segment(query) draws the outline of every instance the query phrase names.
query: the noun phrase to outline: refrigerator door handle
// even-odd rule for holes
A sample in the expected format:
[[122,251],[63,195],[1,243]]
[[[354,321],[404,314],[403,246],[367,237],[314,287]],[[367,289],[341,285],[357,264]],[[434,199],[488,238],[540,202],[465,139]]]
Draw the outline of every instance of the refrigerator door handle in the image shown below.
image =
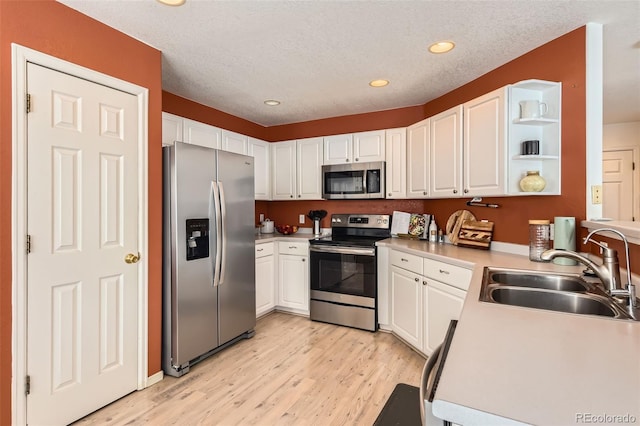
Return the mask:
[[219,280],[218,285],[222,285],[225,280],[226,263],[227,251],[226,246],[227,248],[226,227],[226,203],[223,182],[218,183],[219,188],[220,210],[220,216],[221,220],[220,233],[222,242],[221,249],[221,256],[220,267]]
[[221,212],[219,194],[218,183],[214,181],[211,182],[212,198],[211,198],[214,208],[216,237],[215,252],[215,258],[213,266],[213,286],[216,287],[220,284],[221,251]]

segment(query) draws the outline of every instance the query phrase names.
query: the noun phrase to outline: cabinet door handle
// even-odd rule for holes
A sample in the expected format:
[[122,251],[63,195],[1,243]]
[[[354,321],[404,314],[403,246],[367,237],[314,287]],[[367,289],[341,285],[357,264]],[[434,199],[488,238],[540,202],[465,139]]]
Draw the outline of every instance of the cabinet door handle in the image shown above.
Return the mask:
[[349,161],[348,157],[347,159],[345,159],[346,162],[350,162]]
[[358,162],[359,160],[359,158],[355,158],[355,161]]
[[304,262],[307,260],[304,258],[301,259],[303,263]]
[[414,278],[415,282],[419,282],[419,278],[415,277],[417,278]]
[[389,193],[388,196],[392,196],[392,193]]
[[302,195],[298,194],[298,198],[301,198],[301,196]]
[[457,194],[458,191],[455,189],[453,191],[454,194]]
[[423,195],[427,195],[427,192],[425,191],[423,191]]
[[464,189],[464,193],[468,193],[470,191],[468,189]]
[[291,195],[290,194],[290,198],[293,198],[295,196]]
[[449,275],[450,273],[451,272],[441,269],[439,269],[439,271],[442,275],[443,274]]
[[424,279],[422,283],[425,287],[427,285],[427,281],[425,280]]

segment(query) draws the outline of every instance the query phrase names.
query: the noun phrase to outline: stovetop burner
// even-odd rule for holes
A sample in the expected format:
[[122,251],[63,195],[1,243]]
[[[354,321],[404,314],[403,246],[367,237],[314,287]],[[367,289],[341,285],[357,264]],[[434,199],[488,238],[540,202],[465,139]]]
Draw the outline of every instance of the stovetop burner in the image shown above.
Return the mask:
[[391,219],[390,215],[343,214],[335,214],[331,216],[332,230],[333,235],[310,240],[310,244],[315,245],[349,246],[358,247],[374,247],[376,242],[390,237]]

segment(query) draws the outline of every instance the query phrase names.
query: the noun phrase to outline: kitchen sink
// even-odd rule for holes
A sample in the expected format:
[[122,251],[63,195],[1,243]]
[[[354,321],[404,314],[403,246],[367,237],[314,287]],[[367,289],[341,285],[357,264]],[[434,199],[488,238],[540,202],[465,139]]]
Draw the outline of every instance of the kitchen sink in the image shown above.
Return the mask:
[[598,286],[583,279],[577,274],[570,274],[501,268],[486,267],[484,271],[480,300],[486,302],[537,309],[583,315],[592,315],[620,319],[632,319],[627,312]]
[[588,290],[589,286],[586,282],[578,277],[565,275],[554,275],[543,273],[535,273],[509,272],[504,271],[502,272],[495,272],[491,273],[490,278],[493,282],[511,286],[543,289],[572,292],[583,292]]
[[606,299],[591,295],[569,292],[547,291],[543,291],[536,289],[505,287],[495,287],[490,290],[489,297],[496,303],[532,308],[556,311],[576,314],[595,315],[610,317],[615,317],[619,316],[619,312],[613,307],[611,302]]

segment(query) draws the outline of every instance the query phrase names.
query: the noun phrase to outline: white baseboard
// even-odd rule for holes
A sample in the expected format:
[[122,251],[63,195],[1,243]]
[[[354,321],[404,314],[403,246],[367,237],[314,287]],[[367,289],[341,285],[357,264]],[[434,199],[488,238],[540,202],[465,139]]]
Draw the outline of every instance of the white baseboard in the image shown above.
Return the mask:
[[148,377],[147,380],[146,387],[149,387],[162,381],[164,377],[163,371],[162,370]]

